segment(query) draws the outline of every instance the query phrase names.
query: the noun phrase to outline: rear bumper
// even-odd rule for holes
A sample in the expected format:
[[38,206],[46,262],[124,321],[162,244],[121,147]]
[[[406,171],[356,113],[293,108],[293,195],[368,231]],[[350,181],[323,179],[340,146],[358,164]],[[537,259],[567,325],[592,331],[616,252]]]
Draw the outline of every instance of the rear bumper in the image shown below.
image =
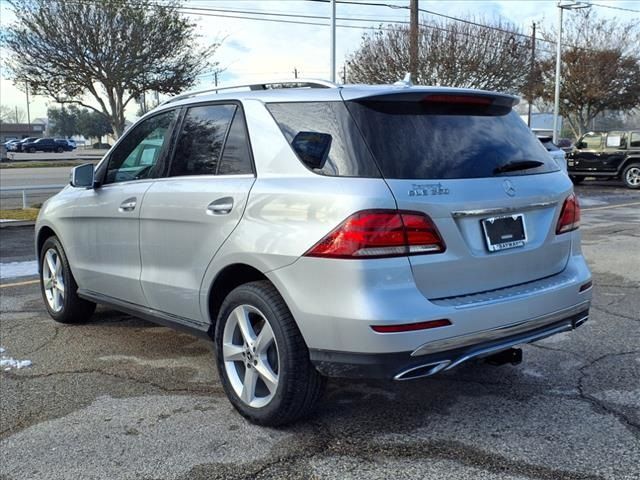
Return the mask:
[[439,372],[451,369],[467,361],[488,356],[515,346],[534,342],[556,334],[572,330],[580,326],[589,318],[589,301],[571,308],[538,318],[512,324],[496,329],[477,332],[473,334],[426,343],[412,352],[377,354],[368,354],[319,350],[310,350],[310,359],[320,373],[332,377],[392,379],[397,380],[407,380],[429,376]]

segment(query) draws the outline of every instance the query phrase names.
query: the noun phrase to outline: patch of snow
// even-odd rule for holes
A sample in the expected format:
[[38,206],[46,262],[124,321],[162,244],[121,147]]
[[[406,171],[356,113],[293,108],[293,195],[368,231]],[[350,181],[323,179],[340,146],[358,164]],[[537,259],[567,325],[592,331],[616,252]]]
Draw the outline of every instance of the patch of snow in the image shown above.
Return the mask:
[[34,276],[38,274],[38,261],[33,261],[0,263],[0,279],[4,279],[11,278],[29,276]]
[[[4,355],[0,355],[0,367],[5,371],[9,371],[12,369],[19,369],[28,367],[32,366],[31,360],[17,360],[11,357]],[[4,354],[6,350],[0,347],[0,354]]]

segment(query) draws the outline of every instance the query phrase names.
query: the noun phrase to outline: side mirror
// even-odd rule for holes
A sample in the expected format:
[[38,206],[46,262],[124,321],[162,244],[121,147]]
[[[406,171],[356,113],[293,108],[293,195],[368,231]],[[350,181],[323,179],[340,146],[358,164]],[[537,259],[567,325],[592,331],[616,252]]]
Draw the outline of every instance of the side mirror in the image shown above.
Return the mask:
[[71,186],[78,188],[94,188],[94,164],[88,163],[73,168],[71,172],[70,178],[70,182]]
[[332,140],[332,136],[325,133],[310,132],[300,131],[294,138],[292,142],[292,146],[295,151],[303,162],[309,167],[313,169],[322,169],[326,162],[331,146]]

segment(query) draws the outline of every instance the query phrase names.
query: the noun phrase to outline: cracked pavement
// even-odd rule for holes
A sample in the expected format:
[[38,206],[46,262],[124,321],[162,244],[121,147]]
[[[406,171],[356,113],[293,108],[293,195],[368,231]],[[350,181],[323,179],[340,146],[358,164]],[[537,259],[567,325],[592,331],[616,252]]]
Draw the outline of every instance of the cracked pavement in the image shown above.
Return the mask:
[[[640,194],[595,181],[576,188],[581,198],[596,198],[615,208],[583,209],[583,248],[594,275],[595,291],[590,320],[576,331],[562,334],[524,347],[524,362],[518,366],[492,367],[478,361],[428,379],[399,383],[372,381],[332,380],[314,418],[287,428],[274,429],[252,426],[233,410],[224,395],[214,367],[211,345],[202,340],[100,307],[90,323],[78,326],[57,325],[47,316],[36,284],[0,288],[0,343],[13,358],[32,360],[33,367],[0,372],[0,479],[145,479],[152,480],[274,478],[401,479],[640,479],[640,207],[621,204],[639,201]],[[15,261],[32,254],[20,246],[32,241],[30,229],[3,229],[0,256]]]

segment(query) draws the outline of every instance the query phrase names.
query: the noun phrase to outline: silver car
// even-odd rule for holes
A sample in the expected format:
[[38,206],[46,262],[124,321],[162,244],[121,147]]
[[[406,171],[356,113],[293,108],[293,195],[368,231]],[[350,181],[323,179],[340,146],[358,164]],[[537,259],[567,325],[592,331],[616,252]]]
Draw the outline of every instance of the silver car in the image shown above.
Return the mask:
[[143,117],[120,139],[97,166],[75,167],[70,184],[43,206],[35,228],[43,297],[50,315],[61,323],[87,322],[98,303],[213,340],[220,379],[231,402],[242,415],[259,424],[276,425],[294,421],[312,412],[328,376],[406,380],[437,374],[476,357],[517,364],[522,351],[513,347],[574,329],[587,320],[592,293],[590,273],[580,249],[580,209],[570,181],[512,109],[517,97],[485,91],[407,86],[338,86],[327,82],[298,80],[177,96]]

